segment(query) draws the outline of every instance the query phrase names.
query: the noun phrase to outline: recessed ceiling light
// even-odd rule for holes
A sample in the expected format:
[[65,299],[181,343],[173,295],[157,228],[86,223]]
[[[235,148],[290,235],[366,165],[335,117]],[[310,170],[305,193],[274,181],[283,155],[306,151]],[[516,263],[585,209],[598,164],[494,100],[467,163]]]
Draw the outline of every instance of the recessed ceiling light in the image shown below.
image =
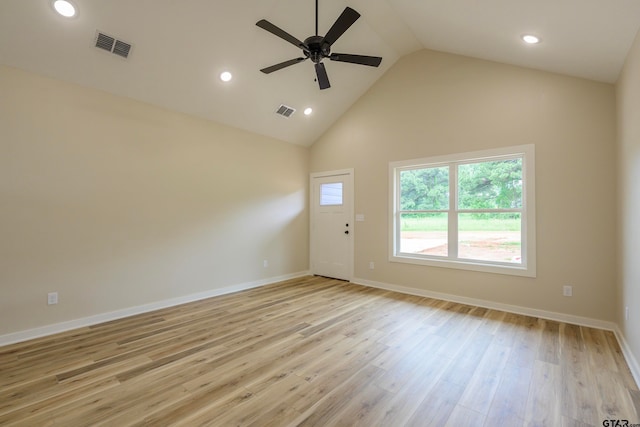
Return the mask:
[[304,111],[304,115],[308,115],[307,116],[312,114],[313,110],[311,107],[306,107]]
[[230,72],[226,71],[225,71],[220,74],[220,79],[225,82],[227,82],[231,80],[232,79],[232,75]]
[[76,9],[74,5],[70,1],[66,0],[54,0],[53,5],[54,9],[61,15],[65,17],[72,17],[76,15]]
[[540,42],[540,38],[534,35],[528,34],[522,36],[522,40],[526,43],[531,44],[536,44]]

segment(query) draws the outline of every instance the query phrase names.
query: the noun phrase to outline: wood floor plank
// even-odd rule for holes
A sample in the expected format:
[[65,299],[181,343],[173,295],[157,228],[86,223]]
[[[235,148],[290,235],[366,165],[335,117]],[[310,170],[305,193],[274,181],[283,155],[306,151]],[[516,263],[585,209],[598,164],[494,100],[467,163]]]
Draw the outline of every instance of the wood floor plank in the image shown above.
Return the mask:
[[79,400],[104,392],[109,389],[119,387],[119,382],[111,377],[106,379],[94,381],[80,387],[64,389],[58,389],[55,394],[46,399],[42,400],[22,406],[17,406],[12,410],[0,415],[0,425],[5,426],[35,426],[40,424],[35,420],[40,419],[42,424],[51,419],[50,414],[58,412],[60,408],[73,405]]
[[488,412],[504,371],[507,359],[509,358],[511,349],[502,345],[492,343],[489,346],[471,378],[459,403],[463,406],[486,416]]
[[388,349],[377,357],[371,362],[376,366],[385,369],[389,368],[397,363],[416,347],[420,345],[424,340],[428,338],[434,342],[431,344],[425,343],[422,345],[433,345],[433,350],[438,349],[438,341],[444,341],[444,337],[434,336],[432,326],[427,326],[414,329],[405,328],[408,334],[400,333],[403,339],[398,342],[391,342],[384,337],[378,341],[388,346]]
[[616,339],[614,334],[610,331],[606,331],[605,334],[609,348],[613,356],[616,363],[617,369],[621,374],[626,387],[630,390],[639,390],[640,383],[639,385],[634,380],[628,365],[625,360],[620,346]]
[[341,427],[369,427],[377,424],[378,420],[381,419],[387,410],[387,406],[391,399],[393,394],[371,383],[361,387],[352,395],[347,404],[342,411],[337,414],[335,423],[333,425]]
[[539,319],[528,316],[521,316],[522,321],[519,325],[512,344],[508,363],[522,367],[526,367],[531,368],[539,353],[540,341],[542,340],[543,322]]
[[406,328],[410,333],[407,335],[403,335],[404,339],[400,342],[394,345],[389,343],[388,339],[382,339],[381,342],[387,345],[389,349],[378,356],[371,363],[376,366],[383,369],[388,369],[397,364],[418,346],[427,346],[435,352],[441,346],[445,339],[433,334],[430,326],[424,328],[420,328],[413,330]]
[[562,427],[596,427],[596,425],[603,425],[601,424],[593,424],[574,419],[566,416],[563,416],[562,421]]
[[475,333],[469,340],[464,343],[463,348],[458,352],[458,356],[452,360],[452,362],[442,375],[442,380],[460,385],[465,388],[475,372],[477,367],[483,358],[487,350],[493,341],[495,336],[483,333]]
[[175,418],[175,422],[168,424],[159,424],[163,425],[181,427],[194,427],[222,425],[217,422],[224,414],[236,407],[245,403],[254,397],[252,393],[242,388],[240,388],[229,394],[225,394],[216,400],[209,400],[210,404],[200,408],[200,410],[194,413],[179,412]]
[[560,323],[546,319],[542,320],[543,326],[542,335],[540,339],[540,344],[538,348],[538,355],[536,359],[558,365],[560,360]]
[[589,349],[588,353],[590,364],[593,366],[597,366],[601,369],[616,372],[618,371],[618,367],[616,363],[614,355],[608,344],[606,336],[606,331],[585,327],[581,328],[585,342]]
[[41,401],[50,399],[59,394],[65,394],[69,392],[102,380],[113,378],[119,369],[127,369],[132,366],[142,365],[148,362],[148,358],[143,356],[125,361],[123,361],[116,365],[100,370],[94,371],[86,375],[76,377],[73,381],[61,382],[54,376],[45,377],[34,383],[30,383],[22,387],[13,388],[7,393],[0,393],[0,414],[14,410],[23,407],[36,404]]
[[[94,363],[94,359],[83,357],[76,358],[72,357],[68,358],[54,358],[50,359],[48,364],[39,364],[32,366],[27,363],[22,364],[20,369],[7,369],[0,377],[0,390],[7,390],[16,387],[20,387],[48,376],[55,375],[62,370],[67,370],[78,369]],[[55,359],[55,364],[50,362]]]
[[418,296],[405,295],[331,279],[309,276],[129,317],[0,348],[0,425],[5,426],[262,426],[439,426],[450,425],[561,426],[601,425],[605,416],[639,422],[640,394],[613,333],[600,330]]
[[598,407],[598,411],[600,419],[623,419],[640,420],[637,415],[630,412],[630,408],[634,407],[633,401],[618,373],[618,372],[603,368],[593,371],[597,385],[594,389],[596,396]]
[[510,347],[512,346],[520,327],[523,323],[523,316],[512,313],[506,313],[497,330],[494,334],[495,338],[495,344]]
[[589,354],[585,351],[587,343],[583,338],[581,327],[576,325],[562,324],[560,329],[561,335],[561,350],[564,355],[560,363],[562,371],[561,375],[563,387],[562,400],[563,405],[562,414],[569,419],[593,424],[599,417],[597,394],[594,387],[589,385],[595,384],[594,368],[589,365]]
[[[424,374],[424,370],[436,370],[439,375],[451,359],[442,356],[437,350],[445,342],[444,338],[434,335],[429,335],[422,340],[408,352],[403,352],[395,351],[398,357],[393,364],[384,367],[386,372],[376,383],[379,387],[394,393],[399,392],[411,379]],[[442,362],[446,360],[447,364]]]
[[371,365],[367,365],[362,369],[346,379],[339,387],[333,390],[304,412],[300,419],[295,421],[295,425],[302,426],[307,426],[332,425],[339,421],[338,417],[341,411],[345,409],[349,403],[351,399],[345,399],[344,396],[351,396],[359,390],[371,384],[382,374],[382,370]]
[[443,345],[439,347],[437,351],[441,354],[446,355],[454,359],[460,351],[464,348],[464,344],[473,336],[473,332],[483,323],[483,317],[487,311],[486,309],[479,309],[479,313],[475,311],[472,307],[466,306],[461,306],[459,311],[454,312],[453,316],[444,324],[435,330],[435,334],[445,338]]
[[[480,427],[485,425],[485,415],[464,407],[464,406],[459,405],[454,408],[444,427]],[[487,424],[492,426],[499,425],[507,425],[515,427],[516,424],[507,423],[509,424]]]
[[559,365],[540,360],[536,360],[533,367],[530,387],[526,402],[525,425],[528,427],[554,427],[562,424],[561,407],[562,392],[561,369]]
[[507,313],[505,312],[493,310],[488,310],[485,315],[481,323],[478,327],[478,332],[485,333],[493,336],[497,333],[499,329],[502,324]]
[[[508,425],[514,427],[523,426],[525,421],[527,402],[530,390],[532,374],[533,369],[527,366],[523,366],[519,363],[507,363],[500,377],[500,382],[497,388],[486,417],[486,426]],[[511,353],[510,360],[512,359],[514,353]]]
[[216,387],[198,390],[197,392],[191,392],[182,399],[178,399],[167,405],[165,405],[147,413],[143,419],[131,423],[132,426],[156,426],[160,427],[177,425],[181,423],[188,426],[196,417],[211,418],[219,415],[228,408],[232,408],[239,403],[252,398],[253,394],[234,382],[230,381],[225,383],[221,383]]
[[365,362],[368,363],[374,358],[387,349],[387,346],[376,342],[375,338],[379,331],[371,331],[371,335],[364,336],[358,339],[348,337],[343,340],[340,345],[335,347],[333,352],[325,357],[320,358],[314,363],[302,370],[295,372],[298,375],[310,383],[328,376],[334,371],[342,367],[346,369],[359,369],[357,367]]
[[640,419],[640,391],[634,390],[629,390],[629,394],[632,400],[636,413],[636,418]]
[[404,386],[398,390],[388,402],[383,406],[385,408],[384,413],[377,420],[369,419],[370,425],[393,426],[401,426],[407,424],[412,416],[416,412],[427,395],[432,392],[447,367],[452,360],[439,355],[435,355],[428,363],[421,364],[423,369],[414,372],[414,374]]
[[433,388],[422,400],[420,404],[405,425],[415,427],[440,427],[446,424],[457,405],[465,389],[464,387],[446,380],[440,379]]

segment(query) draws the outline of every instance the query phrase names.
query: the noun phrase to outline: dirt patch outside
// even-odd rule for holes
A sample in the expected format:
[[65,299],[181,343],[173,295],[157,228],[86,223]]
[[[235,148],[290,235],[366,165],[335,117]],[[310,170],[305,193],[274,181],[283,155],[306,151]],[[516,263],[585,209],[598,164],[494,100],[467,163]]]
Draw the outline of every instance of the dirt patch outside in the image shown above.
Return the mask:
[[[460,232],[458,254],[459,258],[516,263],[521,263],[520,232],[502,231],[474,231],[470,232]],[[401,237],[401,250],[405,252],[439,256],[446,256],[448,249],[446,232],[403,232]]]

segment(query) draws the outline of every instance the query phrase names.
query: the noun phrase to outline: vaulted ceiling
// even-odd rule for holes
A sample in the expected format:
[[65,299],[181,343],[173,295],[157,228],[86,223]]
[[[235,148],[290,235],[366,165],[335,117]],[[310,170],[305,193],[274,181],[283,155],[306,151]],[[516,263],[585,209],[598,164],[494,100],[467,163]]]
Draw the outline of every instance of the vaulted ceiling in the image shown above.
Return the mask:
[[[319,90],[312,61],[306,61],[270,74],[261,74],[260,69],[301,55],[297,48],[254,25],[263,17],[301,40],[315,33],[315,4],[313,0],[72,0],[78,10],[77,16],[65,19],[54,12],[51,0],[1,0],[0,5],[0,63],[204,118],[296,144],[310,145],[402,56],[426,48],[612,83],[616,81],[629,48],[640,26],[640,0],[319,0],[319,33],[323,36],[347,5],[363,15],[333,46],[333,51],[384,57],[378,68],[324,60],[332,88]],[[94,47],[97,30],[132,44],[129,59],[124,59]],[[282,103],[297,110],[289,119],[279,116],[274,112]],[[528,33],[538,35],[543,41],[536,45],[524,45],[520,36]],[[233,73],[233,79],[226,84],[218,76],[225,70]],[[314,113],[306,117],[301,111],[311,106]]]

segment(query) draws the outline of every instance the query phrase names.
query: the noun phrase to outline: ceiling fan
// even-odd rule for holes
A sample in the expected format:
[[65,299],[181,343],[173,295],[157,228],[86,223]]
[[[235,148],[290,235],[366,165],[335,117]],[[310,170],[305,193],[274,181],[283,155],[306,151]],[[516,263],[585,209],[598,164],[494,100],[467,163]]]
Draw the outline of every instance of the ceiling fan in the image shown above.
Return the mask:
[[381,57],[336,53],[331,53],[331,47],[342,35],[360,16],[358,12],[348,6],[337,19],[324,37],[318,35],[318,0],[316,0],[315,29],[315,35],[305,38],[304,43],[265,19],[258,21],[256,25],[301,49],[304,56],[285,61],[259,70],[267,74],[304,61],[310,58],[314,64],[320,90],[330,88],[328,76],[322,60],[326,58],[335,61],[378,67],[382,61]]

